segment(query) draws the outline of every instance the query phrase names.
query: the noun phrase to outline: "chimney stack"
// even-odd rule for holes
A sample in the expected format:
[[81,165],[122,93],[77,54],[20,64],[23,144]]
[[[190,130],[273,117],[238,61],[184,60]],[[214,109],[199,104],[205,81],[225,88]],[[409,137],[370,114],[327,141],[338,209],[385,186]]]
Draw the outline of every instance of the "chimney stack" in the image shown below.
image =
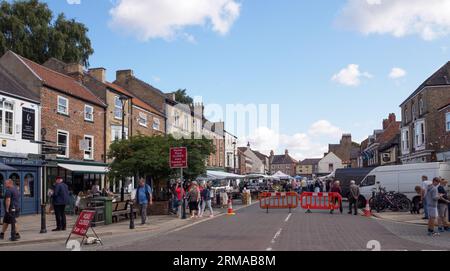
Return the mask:
[[125,82],[128,77],[130,77],[134,76],[134,74],[133,70],[129,69],[127,70],[120,70],[116,72],[116,80],[119,82]]
[[101,67],[97,68],[93,68],[88,70],[89,75],[90,75],[99,81],[103,83],[107,82],[106,81],[106,69]]
[[71,63],[66,65],[65,70],[67,74],[68,75],[74,78],[79,81],[81,81],[83,76],[84,70],[82,65],[78,63]]

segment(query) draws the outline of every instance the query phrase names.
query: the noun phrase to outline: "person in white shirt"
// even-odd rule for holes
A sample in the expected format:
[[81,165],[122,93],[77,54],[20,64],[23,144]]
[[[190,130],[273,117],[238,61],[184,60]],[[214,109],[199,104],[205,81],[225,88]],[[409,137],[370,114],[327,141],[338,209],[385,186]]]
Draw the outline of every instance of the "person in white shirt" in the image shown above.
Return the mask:
[[429,214],[428,210],[427,201],[425,196],[427,191],[427,189],[432,183],[433,182],[429,181],[427,176],[422,176],[422,189],[421,198],[424,209],[424,215],[425,215],[423,219],[429,219]]

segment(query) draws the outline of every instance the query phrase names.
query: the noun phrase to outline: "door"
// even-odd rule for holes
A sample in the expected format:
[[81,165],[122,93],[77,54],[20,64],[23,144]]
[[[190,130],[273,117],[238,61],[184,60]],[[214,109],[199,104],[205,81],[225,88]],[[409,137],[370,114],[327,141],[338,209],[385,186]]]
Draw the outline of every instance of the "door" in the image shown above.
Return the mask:
[[38,191],[37,186],[36,173],[34,172],[26,171],[22,173],[22,183],[21,187],[23,188],[21,192],[22,200],[22,213],[27,214],[29,214],[36,213],[38,209],[37,208],[37,203]]

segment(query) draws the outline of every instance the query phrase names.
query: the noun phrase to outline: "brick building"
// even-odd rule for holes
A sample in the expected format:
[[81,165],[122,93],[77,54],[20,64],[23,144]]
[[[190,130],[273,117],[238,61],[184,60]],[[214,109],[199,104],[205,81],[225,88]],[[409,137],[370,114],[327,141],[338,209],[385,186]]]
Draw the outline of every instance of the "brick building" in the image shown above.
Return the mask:
[[416,163],[440,161],[446,161],[450,147],[448,139],[447,114],[447,106],[450,100],[450,62],[447,62],[424,82],[400,105],[402,112],[401,137],[402,154],[401,159],[403,163]]
[[270,167],[270,173],[273,174],[279,171],[283,172],[283,173],[293,177],[296,176],[296,167],[298,163],[295,159],[290,156],[288,150],[286,150],[284,155],[274,155],[274,151],[271,151],[269,159]]
[[59,154],[47,155],[47,169],[45,174],[47,182],[42,189],[46,189],[54,183],[56,176],[62,176],[71,189],[76,193],[80,191],[87,190],[96,182],[100,185],[104,185],[105,175],[107,171],[106,158],[106,148],[104,143],[105,131],[105,121],[106,105],[77,79],[81,80],[82,68],[78,65],[72,65],[68,70],[72,77],[63,74],[38,64],[9,51],[0,60],[0,64],[18,79],[20,83],[27,87],[40,97],[41,107],[41,136],[43,141],[52,146],[59,148]]
[[400,164],[400,128],[401,122],[396,121],[396,115],[392,113],[388,118],[383,120],[383,129],[374,131],[374,133],[361,143],[360,152],[358,159],[358,167],[369,167]]
[[351,134],[344,134],[341,139],[339,144],[329,144],[329,148],[328,152],[331,152],[338,156],[342,161],[343,166],[347,168],[353,168],[358,166],[358,162],[357,162],[360,149],[360,145],[359,144],[352,141],[352,137]]
[[298,163],[297,167],[296,168],[296,174],[303,177],[311,178],[318,173],[318,165],[321,159],[320,158],[318,159],[306,159]]

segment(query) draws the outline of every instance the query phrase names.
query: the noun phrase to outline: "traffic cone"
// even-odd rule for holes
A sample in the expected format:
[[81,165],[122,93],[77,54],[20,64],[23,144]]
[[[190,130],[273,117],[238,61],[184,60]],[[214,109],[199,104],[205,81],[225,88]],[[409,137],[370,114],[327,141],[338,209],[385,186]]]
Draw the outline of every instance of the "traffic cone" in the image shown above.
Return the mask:
[[367,217],[372,217],[372,215],[369,202],[368,199],[366,202],[366,206],[364,212],[364,216]]
[[232,202],[231,198],[229,198],[228,203],[228,211],[227,215],[231,216],[236,215],[234,211],[233,212]]

